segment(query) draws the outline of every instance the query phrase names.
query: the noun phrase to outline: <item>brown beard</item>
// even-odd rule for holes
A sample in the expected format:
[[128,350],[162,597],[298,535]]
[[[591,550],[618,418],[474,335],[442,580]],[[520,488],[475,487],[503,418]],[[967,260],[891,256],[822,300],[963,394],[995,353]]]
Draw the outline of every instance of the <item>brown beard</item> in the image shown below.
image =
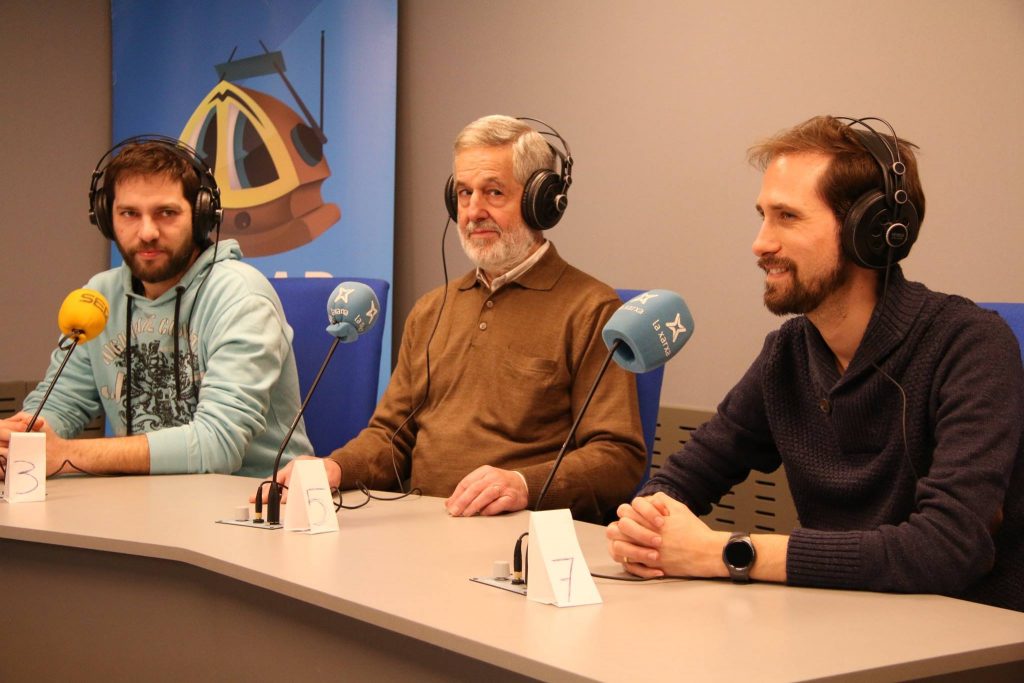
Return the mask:
[[117,243],[117,247],[133,276],[140,281],[148,283],[157,283],[164,282],[185,273],[191,265],[197,249],[190,239],[181,249],[171,252],[168,261],[162,266],[155,268],[144,268],[138,263],[137,251],[144,249],[148,245],[141,245],[137,249],[127,252]]
[[767,309],[775,315],[804,314],[812,312],[831,295],[845,285],[849,277],[848,262],[844,254],[840,253],[835,267],[823,276],[809,282],[801,282],[796,264],[788,259],[780,258],[762,257],[757,264],[764,269],[779,266],[787,268],[793,285],[784,293],[780,292],[779,288],[766,282],[765,286],[764,303]]

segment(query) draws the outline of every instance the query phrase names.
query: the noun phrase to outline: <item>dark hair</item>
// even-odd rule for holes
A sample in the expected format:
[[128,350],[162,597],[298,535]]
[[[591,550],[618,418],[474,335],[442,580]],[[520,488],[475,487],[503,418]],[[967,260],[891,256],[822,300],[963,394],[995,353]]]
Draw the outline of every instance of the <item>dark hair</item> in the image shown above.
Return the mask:
[[[831,116],[817,116],[771,137],[749,148],[747,153],[749,162],[764,171],[775,156],[800,153],[819,153],[829,156],[831,160],[820,180],[818,191],[823,200],[829,205],[841,226],[853,203],[865,193],[876,189],[884,191],[885,179],[875,159],[860,141],[857,135],[846,122]],[[897,143],[900,158],[906,168],[902,184],[922,223],[925,215],[925,199],[917,169],[916,159],[912,150],[918,148],[913,143],[878,132],[890,147]],[[866,135],[874,135],[865,129]]]
[[189,205],[194,207],[201,184],[200,179],[187,150],[177,148],[168,143],[157,141],[144,141],[126,144],[109,163],[104,172],[103,190],[107,196],[107,206],[113,207],[116,184],[124,179],[141,176],[163,176],[172,181],[176,180],[182,183],[183,194]]

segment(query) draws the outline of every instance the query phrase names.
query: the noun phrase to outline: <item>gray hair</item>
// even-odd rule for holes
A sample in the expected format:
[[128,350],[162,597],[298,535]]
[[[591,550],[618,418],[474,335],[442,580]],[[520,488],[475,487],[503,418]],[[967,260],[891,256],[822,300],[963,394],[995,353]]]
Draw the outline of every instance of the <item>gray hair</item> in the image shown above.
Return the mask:
[[524,185],[534,172],[543,169],[555,171],[555,154],[551,147],[541,134],[521,120],[503,115],[490,115],[477,119],[469,124],[459,133],[454,142],[453,155],[470,148],[512,146],[513,173],[517,182]]

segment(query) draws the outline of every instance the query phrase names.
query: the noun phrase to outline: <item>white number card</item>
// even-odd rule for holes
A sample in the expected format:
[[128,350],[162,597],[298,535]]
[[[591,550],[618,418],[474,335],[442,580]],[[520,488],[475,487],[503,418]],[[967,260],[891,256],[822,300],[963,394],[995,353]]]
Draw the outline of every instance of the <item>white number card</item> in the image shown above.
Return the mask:
[[40,432],[25,433],[15,432],[10,435],[9,450],[5,478],[5,499],[11,503],[44,501],[46,492],[46,438],[44,433]]
[[566,509],[531,512],[529,530],[529,553],[527,597],[531,600],[561,607],[598,604],[602,601],[578,542],[570,512]]
[[338,520],[324,466],[320,460],[294,460],[288,491],[288,501],[285,506],[284,529],[291,531],[307,531],[311,534],[339,531]]

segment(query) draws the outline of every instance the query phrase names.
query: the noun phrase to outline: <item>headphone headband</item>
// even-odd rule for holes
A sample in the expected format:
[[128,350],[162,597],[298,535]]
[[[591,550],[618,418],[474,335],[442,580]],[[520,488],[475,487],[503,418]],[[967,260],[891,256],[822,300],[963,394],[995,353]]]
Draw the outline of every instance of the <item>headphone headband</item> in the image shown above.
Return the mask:
[[[164,147],[189,163],[197,176],[199,185],[192,209],[193,242],[202,249],[208,244],[210,233],[219,229],[222,216],[219,188],[212,170],[191,146],[176,138],[158,134],[145,134],[127,138],[114,145],[100,157],[92,174],[89,195],[89,221],[98,227],[106,239],[114,240],[112,208],[109,204],[106,183],[101,184],[110,163],[124,147],[135,144],[156,143]],[[110,196],[114,193],[111,187]]]
[[[886,120],[876,117],[855,118],[847,117],[834,117],[847,123],[846,128],[875,161],[881,171],[882,189],[866,192],[853,203],[843,222],[842,241],[845,252],[855,262],[864,268],[885,269],[906,257],[917,238],[920,224],[919,215],[905,188],[906,166],[900,154],[898,137],[893,127]],[[869,121],[879,121],[890,131],[891,141],[870,125]]]
[[524,116],[514,117],[521,121],[530,121],[544,126],[547,130],[543,130],[533,129],[538,133],[546,138],[553,138],[558,140],[562,148],[560,149],[554,145],[548,142],[549,147],[560,161],[560,175],[563,181],[566,192],[572,183],[571,172],[573,161],[571,151],[567,142],[552,126],[540,120],[533,118]]

